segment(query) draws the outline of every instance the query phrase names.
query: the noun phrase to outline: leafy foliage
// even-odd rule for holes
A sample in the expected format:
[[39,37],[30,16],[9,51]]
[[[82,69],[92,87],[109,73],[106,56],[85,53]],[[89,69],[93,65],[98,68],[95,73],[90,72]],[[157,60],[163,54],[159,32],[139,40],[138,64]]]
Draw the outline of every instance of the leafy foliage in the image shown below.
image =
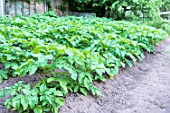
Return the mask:
[[0,92],[2,93],[1,96],[2,97],[8,94],[12,95],[11,96],[10,98],[6,100],[5,105],[8,110],[11,106],[13,107],[12,110],[18,110],[19,113],[21,113],[25,111],[34,111],[34,113],[40,113],[52,111],[55,113],[57,113],[60,106],[64,104],[64,99],[60,97],[64,95],[63,94],[60,90],[56,90],[56,88],[48,88],[45,83],[39,84],[38,84],[32,89],[31,89],[29,84],[25,85],[22,84],[22,82],[19,82],[14,85],[15,86],[7,87],[2,91]]
[[169,35],[170,33],[170,24],[168,20],[160,19],[159,20],[155,20],[151,21],[152,20],[146,20],[144,23],[150,26],[153,26],[157,28],[162,29],[168,33]]
[[137,24],[143,24],[154,27],[158,29],[162,29],[163,30],[169,34],[170,34],[170,25],[169,21],[162,18],[158,18],[160,19],[152,19],[154,20],[146,19],[142,20],[144,19],[131,20],[127,20],[133,22]]
[[163,5],[162,7],[164,11],[170,11],[170,1],[168,0],[164,0]]
[[[129,14],[131,18],[132,17],[137,17],[144,16],[148,18],[159,17],[159,15],[160,9],[159,9],[162,5],[162,0],[68,0],[70,5],[70,9],[72,10],[79,11],[93,12],[97,13],[97,16],[102,16],[113,17],[116,19],[125,19],[126,16],[127,18]],[[127,11],[127,15],[126,13]]]
[[57,113],[60,106],[63,105],[64,101],[62,97],[66,96],[70,92],[80,92],[86,96],[90,91],[93,95],[101,95],[101,92],[92,83],[94,80],[105,81],[105,74],[112,78],[118,73],[120,67],[126,68],[125,67],[127,63],[131,67],[133,61],[142,60],[144,57],[144,51],[153,52],[154,50],[154,45],[159,43],[163,38],[166,33],[153,27],[151,27],[144,25],[138,25],[124,21],[115,21],[111,19],[101,18],[68,17],[62,17],[60,18],[45,14],[47,15],[36,15],[29,17],[16,17],[12,18],[0,17],[0,64],[2,65],[1,70],[0,81],[9,77],[21,76],[37,74],[42,80],[31,89],[29,84],[24,85],[22,82],[17,83],[13,86],[0,90],[1,98],[10,93],[10,98],[6,100],[5,105],[8,109],[17,110],[18,112],[33,111],[37,113],[52,111],[52,112]]

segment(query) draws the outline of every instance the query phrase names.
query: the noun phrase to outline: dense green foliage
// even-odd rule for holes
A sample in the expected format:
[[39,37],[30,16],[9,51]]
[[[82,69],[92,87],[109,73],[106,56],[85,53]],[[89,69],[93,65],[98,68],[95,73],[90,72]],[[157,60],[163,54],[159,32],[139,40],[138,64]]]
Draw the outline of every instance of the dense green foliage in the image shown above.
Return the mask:
[[141,23],[151,26],[161,29],[162,29],[168,33],[169,35],[170,33],[170,22],[167,20],[160,18],[162,19],[157,20],[157,19],[150,21],[152,20],[148,20],[148,19],[143,22],[143,20]]
[[139,18],[140,16],[144,16],[148,18],[159,17],[159,9],[162,5],[163,4],[162,0],[67,0],[69,1],[70,9],[73,10],[78,11],[93,12],[97,13],[97,16],[102,16],[113,17],[116,19],[125,19],[125,17],[130,17],[130,18],[134,17],[138,17]]
[[168,0],[163,0],[163,4],[162,9],[164,11],[170,11],[170,1]]
[[27,111],[27,112],[34,111],[34,113],[41,113],[50,111],[57,113],[59,108],[64,102],[63,97],[67,95],[70,92],[80,92],[86,95],[89,91],[94,95],[101,95],[100,91],[91,83],[95,80],[105,81],[105,75],[108,75],[112,79],[122,66],[124,69],[127,63],[131,67],[133,62],[144,59],[144,51],[153,52],[155,43],[157,45],[163,38],[166,34],[161,30],[144,25],[138,25],[123,21],[115,21],[111,19],[101,18],[68,17],[60,17],[62,18],[39,15],[29,17],[16,17],[12,18],[0,17],[0,66],[1,64],[0,82],[9,77],[24,76],[27,74],[31,75],[35,74],[41,78],[41,81],[31,88],[29,84],[24,85],[22,82],[16,83],[14,86],[8,87],[0,91],[0,97],[4,97],[5,95],[10,94],[10,98],[6,100],[5,105],[8,109],[16,110],[20,113]]

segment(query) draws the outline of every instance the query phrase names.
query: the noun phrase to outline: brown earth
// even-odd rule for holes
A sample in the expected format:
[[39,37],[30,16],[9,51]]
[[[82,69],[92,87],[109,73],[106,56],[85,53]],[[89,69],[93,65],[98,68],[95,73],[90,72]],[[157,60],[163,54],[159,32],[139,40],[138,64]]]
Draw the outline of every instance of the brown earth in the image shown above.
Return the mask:
[[[103,95],[102,97],[97,97],[89,95],[90,96],[84,96],[80,94],[70,94],[66,97],[64,106],[62,106],[59,113],[170,113],[170,39],[168,39],[163,42],[155,49],[155,53],[153,54],[146,53],[146,58],[141,62],[136,62],[132,68],[127,67],[121,70],[119,74],[115,76],[114,80],[107,79],[106,83],[94,83],[99,88]],[[20,79],[18,78],[10,78],[9,80],[5,81],[0,85],[0,89],[6,86],[13,84]],[[13,113],[3,107],[3,103],[4,99],[0,99],[0,113]],[[36,82],[38,78],[32,76],[30,80],[30,77],[25,77],[21,79],[28,82],[32,81],[31,82],[32,84]]]

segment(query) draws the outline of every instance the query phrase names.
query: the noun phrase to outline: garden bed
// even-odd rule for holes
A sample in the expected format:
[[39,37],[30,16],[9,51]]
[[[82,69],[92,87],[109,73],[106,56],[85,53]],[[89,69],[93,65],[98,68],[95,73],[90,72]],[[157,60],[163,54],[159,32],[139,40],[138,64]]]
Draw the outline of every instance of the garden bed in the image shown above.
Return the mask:
[[[57,113],[59,108],[65,103],[63,97],[66,97],[69,92],[80,93],[86,95],[90,93],[97,96],[102,96],[100,90],[94,85],[94,81],[99,81],[103,82],[106,81],[106,76],[113,79],[116,74],[118,74],[119,70],[128,66],[133,67],[133,62],[140,61],[145,58],[144,53],[145,51],[150,52],[154,52],[154,45],[158,45],[160,41],[162,41],[166,35],[164,31],[156,29],[156,28],[144,25],[138,25],[124,21],[115,21],[111,19],[92,17],[94,18],[76,17],[63,17],[59,18],[53,15],[48,16],[46,15],[35,15],[30,17],[16,17],[12,18],[0,17],[0,51],[1,71],[0,82],[11,77],[21,76],[19,77],[36,75],[41,79],[37,84],[32,87],[30,85],[19,82],[10,87],[1,90],[1,98],[10,93],[10,98],[6,100],[5,105],[8,109],[12,108],[20,112],[27,111],[33,111],[37,113],[52,111],[52,112]],[[56,69],[61,71],[55,71]]]

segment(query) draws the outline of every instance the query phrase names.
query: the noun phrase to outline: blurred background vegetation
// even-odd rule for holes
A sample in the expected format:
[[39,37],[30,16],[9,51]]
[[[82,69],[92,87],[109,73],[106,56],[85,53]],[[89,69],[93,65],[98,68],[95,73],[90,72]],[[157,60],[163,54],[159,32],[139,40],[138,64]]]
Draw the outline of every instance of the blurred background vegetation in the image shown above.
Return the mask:
[[96,16],[101,17],[113,18],[116,20],[125,20],[143,23],[148,25],[163,29],[169,33],[170,33],[170,21],[169,23],[166,19],[170,18],[170,14],[168,15],[164,15],[160,16],[160,12],[170,12],[170,0],[65,0],[68,1],[69,7],[71,11],[84,12],[91,12],[96,13]]

